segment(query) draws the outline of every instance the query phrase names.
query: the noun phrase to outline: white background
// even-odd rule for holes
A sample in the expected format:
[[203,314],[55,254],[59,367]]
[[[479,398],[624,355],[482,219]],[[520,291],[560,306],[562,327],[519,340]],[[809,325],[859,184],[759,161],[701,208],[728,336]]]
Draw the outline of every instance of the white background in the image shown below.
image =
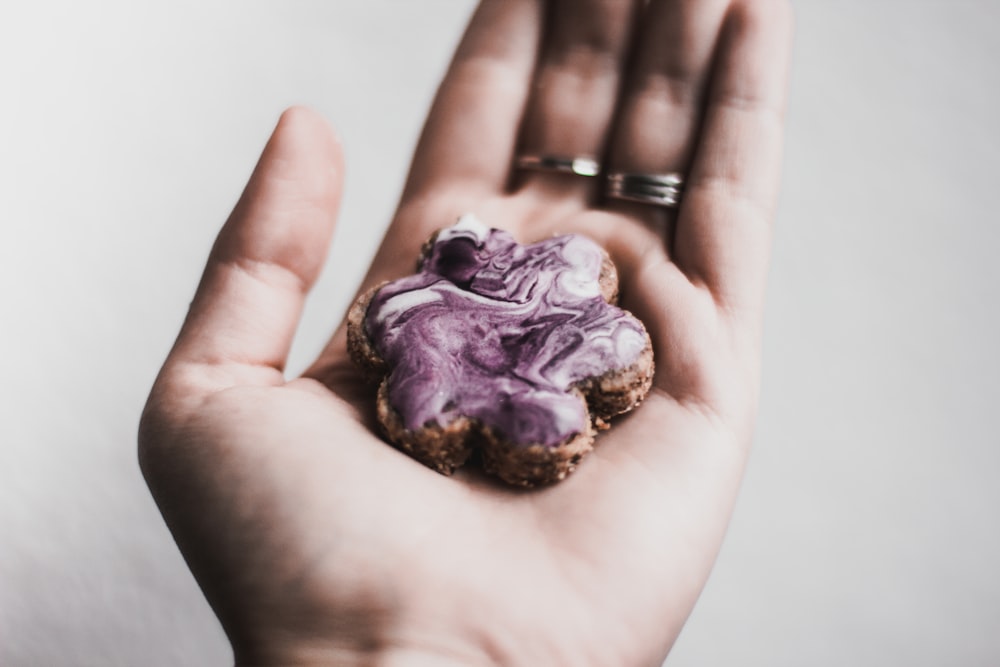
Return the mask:
[[[300,370],[338,321],[391,214],[424,113],[472,5],[469,0],[278,2],[0,2],[0,665],[220,665],[231,661],[230,649],[146,493],[136,464],[134,434],[146,392],[184,314],[212,238],[237,197],[281,109],[296,102],[314,106],[338,128],[348,151],[347,193],[329,265],[309,305],[291,368]],[[667,664],[769,666],[1000,665],[1000,499],[998,241],[1000,82],[1000,2],[980,1],[799,0],[785,180],[778,220],[767,316],[763,397],[755,450],[732,527],[710,583]]]

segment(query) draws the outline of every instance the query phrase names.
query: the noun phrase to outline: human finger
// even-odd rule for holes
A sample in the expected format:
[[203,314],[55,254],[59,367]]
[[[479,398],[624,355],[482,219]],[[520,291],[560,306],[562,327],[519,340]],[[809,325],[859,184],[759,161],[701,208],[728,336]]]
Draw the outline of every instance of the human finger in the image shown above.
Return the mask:
[[445,188],[451,190],[459,188],[485,193],[499,192],[506,184],[520,120],[529,90],[544,12],[543,0],[483,0],[472,17],[433,103],[416,150],[401,205]]
[[[684,173],[690,163],[703,106],[704,92],[711,68],[712,58],[728,0],[653,0],[647,7],[641,19],[641,29],[637,37],[635,60],[623,92],[621,108],[615,127],[609,158],[609,173]],[[608,198],[606,208],[631,215],[662,229],[668,219],[667,208]]]
[[[616,106],[622,72],[626,63],[637,10],[642,3],[631,0],[557,0],[550,5],[546,20],[545,35],[521,129],[518,158],[533,158],[537,160],[586,158],[594,162],[584,166],[596,168],[604,153],[607,135]],[[599,181],[585,174],[561,172],[544,167],[537,169],[528,164],[529,169],[520,172],[519,186],[523,188],[552,191],[559,196],[575,195],[582,200],[591,199]]]
[[309,109],[291,108],[282,115],[237,205],[218,235],[185,322],[160,376],[163,383],[180,377],[200,383],[208,390],[239,384],[273,384],[283,381],[282,372],[304,301],[323,264],[341,194],[342,170],[341,148],[323,119]]
[[[381,281],[399,277],[412,269],[420,248],[433,231],[457,220],[460,215],[476,208],[477,202],[499,194],[506,188],[521,118],[529,92],[544,15],[545,0],[482,0],[472,17],[432,105],[412,162],[410,173],[395,216],[360,287],[360,292]],[[346,356],[346,330],[342,323],[305,374],[333,385]],[[339,384],[341,389],[355,382],[352,378]]]
[[764,290],[771,234],[771,222],[779,185],[784,113],[791,46],[791,10],[786,0],[745,0],[733,3],[727,12],[708,95],[706,111],[694,159],[688,178],[675,234],[675,261],[695,283],[704,284],[729,311],[752,307],[757,313]]

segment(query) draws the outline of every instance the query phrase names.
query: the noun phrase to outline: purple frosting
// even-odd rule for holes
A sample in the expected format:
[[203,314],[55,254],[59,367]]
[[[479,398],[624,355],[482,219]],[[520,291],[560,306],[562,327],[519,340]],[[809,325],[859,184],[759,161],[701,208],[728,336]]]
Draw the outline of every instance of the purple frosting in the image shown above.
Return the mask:
[[487,228],[467,214],[454,226],[440,232],[419,273],[385,285],[372,300],[364,322],[368,335],[391,370],[388,380],[388,400],[411,431],[434,422],[443,427],[460,415],[474,418],[502,433],[511,443],[556,445],[587,429],[588,415],[583,400],[569,390],[580,381],[631,365],[643,350],[647,339],[641,324],[632,315],[603,301],[598,283],[604,255],[597,244],[579,235],[561,236],[527,246],[519,245],[508,232]]

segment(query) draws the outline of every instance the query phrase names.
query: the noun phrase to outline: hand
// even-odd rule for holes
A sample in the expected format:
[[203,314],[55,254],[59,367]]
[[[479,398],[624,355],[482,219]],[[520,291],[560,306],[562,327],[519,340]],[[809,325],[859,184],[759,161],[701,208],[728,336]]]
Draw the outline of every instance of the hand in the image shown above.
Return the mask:
[[[347,356],[343,326],[304,376],[287,382],[282,370],[305,297],[324,261],[340,194],[341,150],[321,118],[298,108],[284,113],[241,199],[219,236],[184,327],[154,387],[139,430],[142,469],[181,550],[233,643],[238,664],[308,663],[598,665],[658,664],[668,652],[705,583],[723,536],[744,467],[756,405],[762,305],[772,216],[778,184],[790,19],[786,2],[706,0],[636,2],[485,0],[470,25],[428,119],[401,204],[363,286],[409,273],[423,239],[468,211],[528,242],[558,233],[581,232],[604,244],[619,268],[623,306],[641,318],[651,333],[657,362],[654,390],[642,406],[599,437],[596,451],[565,482],[533,492],[504,488],[471,469],[446,478],[414,462],[374,435],[372,389],[360,381]],[[601,179],[510,169],[516,153],[603,156],[613,170],[687,173],[686,191],[676,216],[663,208],[601,200]]]

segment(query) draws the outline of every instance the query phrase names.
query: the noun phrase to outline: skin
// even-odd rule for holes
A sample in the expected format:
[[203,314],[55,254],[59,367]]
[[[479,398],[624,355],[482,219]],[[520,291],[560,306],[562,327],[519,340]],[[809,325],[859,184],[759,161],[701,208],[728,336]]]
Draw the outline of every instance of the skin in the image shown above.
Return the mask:
[[[146,479],[185,558],[230,638],[238,664],[517,665],[657,665],[666,657],[705,583],[729,521],[751,440],[758,390],[762,306],[779,169],[791,25],[788,3],[776,0],[566,1],[485,0],[477,10],[431,110],[397,214],[361,288],[409,273],[424,238],[468,211],[528,242],[558,233],[583,232],[606,247],[619,269],[623,306],[641,318],[651,333],[658,365],[652,393],[642,406],[599,437],[597,451],[559,485],[528,492],[505,488],[471,469],[444,478],[383,443],[374,430],[373,394],[348,360],[342,326],[303,377],[287,379],[282,371],[306,295],[323,265],[341,193],[342,151],[325,121],[307,109],[284,112],[242,197],[220,233],[183,327],[151,393],[140,427],[140,460]],[[679,210],[601,200],[601,179],[511,170],[515,154],[601,155],[607,168],[635,171],[682,171],[688,178]]]

